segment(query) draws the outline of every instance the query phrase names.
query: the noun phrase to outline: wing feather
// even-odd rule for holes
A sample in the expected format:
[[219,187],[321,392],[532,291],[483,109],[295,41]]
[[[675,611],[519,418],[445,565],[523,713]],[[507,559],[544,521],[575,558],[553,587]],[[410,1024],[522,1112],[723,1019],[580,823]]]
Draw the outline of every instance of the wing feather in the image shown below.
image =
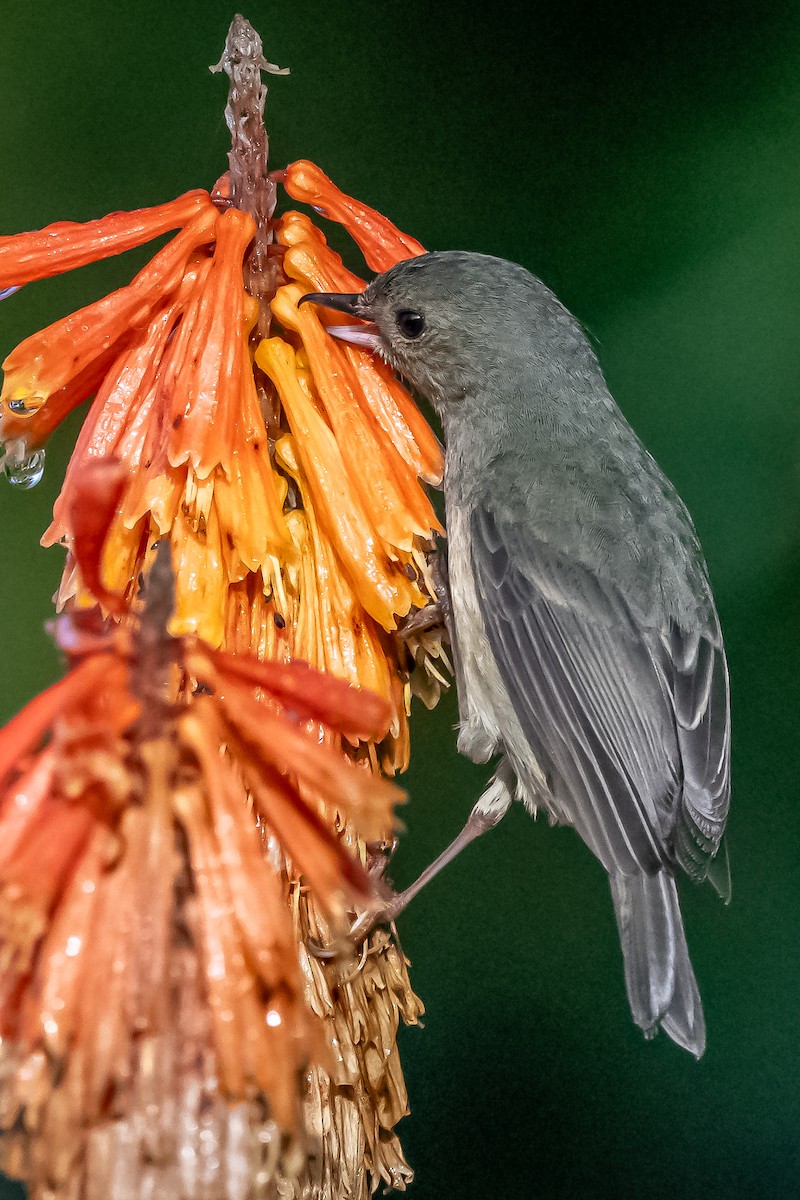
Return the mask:
[[471,523],[473,571],[484,624],[498,667],[523,729],[549,780],[556,817],[573,825],[610,872],[653,871],[676,860],[695,878],[704,878],[722,837],[729,796],[729,731],[727,671],[718,629],[687,631],[665,621],[666,631],[651,630],[639,622],[618,589],[517,526],[497,519],[485,504],[474,509]]

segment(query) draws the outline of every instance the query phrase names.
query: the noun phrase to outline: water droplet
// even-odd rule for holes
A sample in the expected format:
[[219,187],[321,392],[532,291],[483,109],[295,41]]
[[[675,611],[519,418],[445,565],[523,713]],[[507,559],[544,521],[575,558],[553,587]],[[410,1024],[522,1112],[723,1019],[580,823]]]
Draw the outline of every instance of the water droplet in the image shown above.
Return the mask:
[[39,449],[27,455],[14,453],[7,447],[5,457],[3,461],[3,470],[10,484],[24,490],[28,490],[36,486],[43,478],[45,463],[45,449]]
[[271,1027],[276,1027],[281,1025],[282,1021],[281,1015],[277,1010],[271,1009],[266,1013],[266,1024]]
[[82,943],[82,939],[76,935],[70,935],[67,940],[65,951],[66,956],[71,957],[76,957],[80,951]]
[[15,415],[25,417],[34,415],[45,404],[47,397],[39,394],[24,394],[15,396],[6,402],[9,411]]
[[266,1146],[275,1142],[276,1138],[276,1129],[273,1122],[269,1122],[259,1128],[256,1135],[258,1141],[262,1146]]

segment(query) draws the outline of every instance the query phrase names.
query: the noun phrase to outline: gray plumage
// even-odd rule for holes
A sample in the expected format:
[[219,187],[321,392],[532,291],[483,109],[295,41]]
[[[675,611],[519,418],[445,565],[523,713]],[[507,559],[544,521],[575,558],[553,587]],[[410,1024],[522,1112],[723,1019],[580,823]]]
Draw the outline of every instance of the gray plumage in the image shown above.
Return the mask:
[[715,865],[729,806],[729,683],[721,633],[701,548],[685,505],[621,414],[609,392],[594,353],[577,322],[544,285],[520,266],[485,256],[450,251],[403,262],[373,281],[351,309],[375,323],[378,350],[441,413],[446,441],[445,491],[452,635],[460,712],[459,749],[477,761],[503,755],[485,810],[488,825],[506,809],[515,776],[518,795],[531,811],[542,806],[554,820],[573,826],[608,871],[623,951],[628,995],[635,1022],[649,1035],[660,1025],[672,1039],[699,1057],[706,1045],[703,1012],[683,930],[674,874],[680,866],[696,881],[709,877],[723,896],[729,891],[724,853]]

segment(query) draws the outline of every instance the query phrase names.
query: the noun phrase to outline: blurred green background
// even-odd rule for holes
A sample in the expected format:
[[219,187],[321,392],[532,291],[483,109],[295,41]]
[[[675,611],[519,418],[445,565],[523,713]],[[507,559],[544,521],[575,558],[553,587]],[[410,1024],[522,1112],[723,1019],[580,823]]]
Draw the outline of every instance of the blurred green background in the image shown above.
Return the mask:
[[[689,941],[709,1020],[709,1050],[699,1065],[662,1037],[646,1045],[629,1019],[614,921],[605,876],[574,835],[514,813],[431,886],[400,921],[401,936],[428,1012],[425,1029],[402,1037],[413,1113],[401,1131],[417,1176],[414,1197],[773,1197],[798,1193],[800,1173],[800,1000],[798,755],[800,656],[800,10],[796,4],[576,5],[350,1],[346,5],[255,3],[245,13],[264,33],[268,56],[293,72],[272,82],[268,110],[275,167],[295,157],[312,157],[347,190],[373,204],[431,248],[469,248],[517,259],[543,277],[589,328],[620,405],[685,497],[704,543],[729,648],[734,706],[734,798],[730,832],[735,901],[725,910],[708,889],[682,888]],[[219,56],[232,10],[219,1],[23,5],[5,0],[0,48],[0,232],[160,202],[189,187],[210,185],[225,167],[224,82],[206,71]],[[45,481],[31,493],[14,492],[0,479],[1,716],[6,718],[55,676],[58,664],[43,629],[61,565],[61,552],[38,549],[76,428],[51,448]],[[406,884],[460,826],[488,772],[457,758],[452,696],[436,713],[416,712],[406,836],[396,859],[395,882]],[[0,306],[0,352],[45,323],[129,279],[140,259],[133,255],[27,288]]]

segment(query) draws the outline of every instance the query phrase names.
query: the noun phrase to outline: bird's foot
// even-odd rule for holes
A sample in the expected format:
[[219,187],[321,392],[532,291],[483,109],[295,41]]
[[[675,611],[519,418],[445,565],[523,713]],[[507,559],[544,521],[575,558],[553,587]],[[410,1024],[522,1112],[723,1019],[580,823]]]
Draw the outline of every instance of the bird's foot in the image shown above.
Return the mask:
[[391,925],[410,899],[405,897],[405,892],[387,897],[383,896],[368,905],[354,920],[339,946],[325,946],[312,938],[307,938],[306,945],[309,953],[315,958],[321,961],[342,960],[361,953],[366,943],[377,926],[385,924]]
[[[344,942],[348,949],[358,953],[378,924],[392,924],[421,890],[469,844],[499,822],[512,802],[513,776],[509,765],[504,759],[474,807],[462,830],[446,849],[425,869],[417,879],[400,893],[385,893],[375,898],[354,921]],[[376,850],[371,870],[380,879],[388,861],[389,843]],[[341,951],[308,942],[309,951],[318,958],[330,960],[341,957]]]
[[388,899],[384,899],[370,906],[362,912],[352,924],[349,933],[349,939],[355,947],[359,947],[369,936],[377,925],[383,924],[392,925],[397,917],[404,909],[412,897],[404,892],[395,894]]
[[447,629],[445,607],[440,599],[426,604],[424,608],[414,610],[406,617],[399,620],[398,635],[402,641],[409,641],[422,634],[437,631],[441,636],[442,640],[447,640]]

